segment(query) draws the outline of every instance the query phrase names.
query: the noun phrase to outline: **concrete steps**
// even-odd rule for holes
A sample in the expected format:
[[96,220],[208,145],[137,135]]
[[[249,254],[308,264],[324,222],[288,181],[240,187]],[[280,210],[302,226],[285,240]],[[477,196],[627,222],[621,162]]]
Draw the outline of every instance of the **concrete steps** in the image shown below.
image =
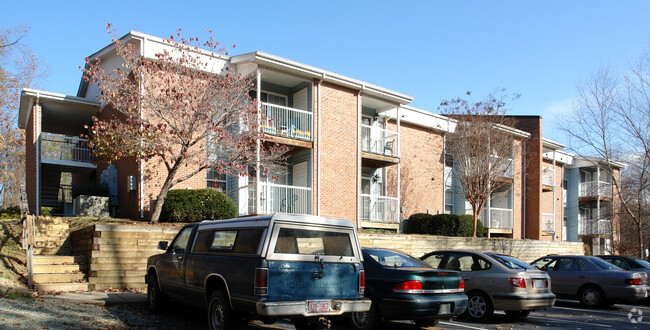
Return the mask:
[[68,222],[64,218],[50,217],[38,217],[35,222],[35,234],[34,255],[32,263],[32,272],[35,291],[44,292],[53,292],[88,291],[88,286],[87,275],[88,266],[84,257],[72,256],[72,247]]

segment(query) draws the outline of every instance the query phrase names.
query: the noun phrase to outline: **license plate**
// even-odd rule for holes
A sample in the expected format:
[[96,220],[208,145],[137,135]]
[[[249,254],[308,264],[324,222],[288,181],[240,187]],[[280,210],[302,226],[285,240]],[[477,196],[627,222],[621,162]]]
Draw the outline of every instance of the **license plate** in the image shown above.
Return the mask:
[[311,300],[308,302],[309,312],[312,313],[318,313],[329,312],[330,310],[330,301],[328,300]]
[[441,305],[440,303],[439,314],[451,314],[451,308],[450,303],[442,303]]
[[533,288],[541,288],[539,289],[547,288],[546,280],[539,280],[535,279],[537,280],[533,280]]

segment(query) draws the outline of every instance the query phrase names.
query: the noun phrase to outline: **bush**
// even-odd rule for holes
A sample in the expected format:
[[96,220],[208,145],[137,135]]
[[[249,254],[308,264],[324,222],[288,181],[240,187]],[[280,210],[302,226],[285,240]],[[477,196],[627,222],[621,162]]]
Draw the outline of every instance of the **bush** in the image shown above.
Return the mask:
[[0,210],[0,218],[3,219],[20,219],[20,207],[16,206],[9,206],[11,207],[7,207]]
[[97,196],[101,196],[105,197],[109,196],[109,190],[107,184],[92,182],[81,184],[72,186],[72,191],[73,199],[81,195]]
[[167,195],[164,202],[159,220],[161,222],[195,222],[208,219],[215,220],[233,218],[237,216],[237,209],[233,201],[223,193],[215,190],[207,189],[200,189],[196,190],[170,190]]
[[[469,237],[473,236],[472,233],[473,223],[471,215],[440,214],[436,215],[417,213],[409,217],[408,228],[408,233],[461,237]],[[483,237],[483,227],[480,219],[477,224],[477,237]]]

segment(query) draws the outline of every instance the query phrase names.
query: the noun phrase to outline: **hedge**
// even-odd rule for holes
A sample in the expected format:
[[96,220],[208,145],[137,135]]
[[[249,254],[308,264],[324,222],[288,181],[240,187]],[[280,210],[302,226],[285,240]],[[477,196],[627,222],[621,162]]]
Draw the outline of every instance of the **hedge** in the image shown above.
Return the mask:
[[187,190],[170,190],[167,195],[164,202],[159,220],[161,222],[195,222],[205,220],[216,220],[233,218],[237,216],[237,209],[235,203],[223,193],[216,190],[207,189]]
[[[423,234],[460,237],[472,237],[473,220],[471,215],[465,215],[443,214],[434,215],[421,213],[410,215],[408,225],[408,233]],[[477,237],[483,237],[483,227],[482,222],[478,219],[477,226]]]

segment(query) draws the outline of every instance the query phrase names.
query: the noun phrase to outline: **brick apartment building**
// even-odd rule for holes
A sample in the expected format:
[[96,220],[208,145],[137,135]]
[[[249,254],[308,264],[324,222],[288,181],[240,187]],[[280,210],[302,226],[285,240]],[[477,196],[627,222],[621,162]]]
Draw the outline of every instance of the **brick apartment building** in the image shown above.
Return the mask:
[[[468,213],[467,203],[454,184],[445,149],[445,137],[455,126],[453,119],[408,106],[413,97],[335,73],[262,52],[255,52],[231,57],[222,56],[214,59],[218,66],[228,66],[239,73],[256,75],[255,97],[262,101],[259,109],[273,121],[262,127],[268,139],[291,147],[286,173],[273,180],[253,172],[249,177],[222,176],[209,169],[173,189],[195,189],[209,187],[226,192],[235,202],[241,215],[283,212],[318,215],[348,219],[360,227],[399,228],[400,221],[415,213]],[[64,198],[70,187],[62,184],[64,176],[72,179],[65,184],[76,184],[89,181],[112,180],[116,183],[111,202],[114,216],[145,219],[163,177],[155,175],[145,178],[143,173],[161,171],[154,163],[129,158],[116,162],[110,167],[93,164],[92,153],[80,137],[92,116],[107,117],[112,111],[97,101],[98,88],[81,82],[77,96],[27,89],[22,91],[19,124],[26,132],[27,192],[31,212],[37,214],[42,206],[59,207],[64,215],[72,212],[70,201]],[[517,124],[506,130],[513,138],[511,172],[504,178],[509,184],[494,194],[480,216],[490,236],[547,240],[580,240],[570,224],[578,221],[576,210],[566,211],[575,201],[564,183],[579,186],[578,181],[566,179],[564,175],[574,177],[574,157],[562,151],[563,145],[543,138],[541,116],[515,116]],[[121,39],[136,44],[144,56],[152,58],[167,45],[159,38],[137,32],[130,32]],[[118,65],[120,60],[110,45],[89,57],[100,57],[107,70]],[[598,202],[596,210],[605,207]]]

